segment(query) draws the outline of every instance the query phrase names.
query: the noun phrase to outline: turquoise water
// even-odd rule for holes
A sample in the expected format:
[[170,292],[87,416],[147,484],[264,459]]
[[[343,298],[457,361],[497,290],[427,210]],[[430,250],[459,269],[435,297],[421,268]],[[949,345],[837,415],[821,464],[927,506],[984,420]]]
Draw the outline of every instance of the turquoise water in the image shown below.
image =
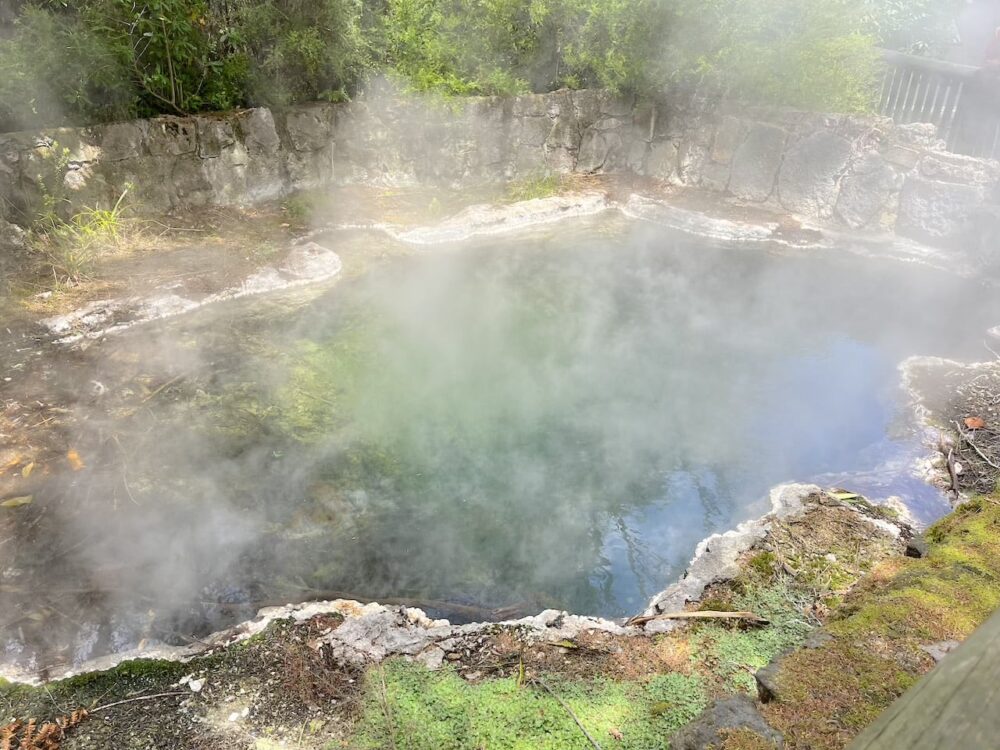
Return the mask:
[[[612,616],[632,614],[681,573],[700,539],[767,511],[767,489],[785,481],[817,481],[886,497],[896,493],[926,520],[947,510],[937,492],[909,476],[909,464],[921,451],[899,389],[898,363],[909,354],[980,357],[982,330],[995,323],[996,304],[975,284],[912,265],[862,259],[846,253],[796,254],[764,246],[724,246],[621,220],[562,224],[545,231],[422,251],[298,301],[277,297],[245,300],[137,331],[88,350],[78,367],[103,379],[115,401],[79,405],[87,417],[79,445],[107,460],[49,490],[66,553],[58,567],[25,567],[40,585],[56,574],[106,585],[105,569],[115,564],[114,591],[72,602],[77,620],[94,624],[75,636],[78,654],[126,647],[143,636],[171,640],[247,617],[259,603],[339,592],[359,597],[427,601],[433,613],[463,618],[446,606],[552,608]],[[163,383],[180,373],[183,378],[140,408],[138,382]]]

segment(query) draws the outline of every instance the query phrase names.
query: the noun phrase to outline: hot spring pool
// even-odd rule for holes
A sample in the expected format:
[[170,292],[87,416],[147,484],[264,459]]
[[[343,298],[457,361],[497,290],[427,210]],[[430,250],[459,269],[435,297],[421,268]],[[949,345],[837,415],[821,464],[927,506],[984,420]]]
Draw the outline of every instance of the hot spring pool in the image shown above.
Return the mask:
[[[936,491],[911,476],[912,461],[923,451],[901,392],[897,365],[910,354],[980,357],[982,331],[996,322],[997,304],[976,284],[921,267],[839,253],[799,253],[763,245],[726,246],[618,218],[564,221],[545,230],[422,250],[320,291],[240,300],[136,330],[78,354],[52,370],[73,393],[98,380],[104,395],[77,399],[79,434],[72,436],[88,468],[51,479],[35,501],[49,512],[33,533],[50,535],[44,548],[22,543],[10,564],[23,591],[50,601],[67,617],[5,633],[6,660],[71,661],[133,646],[143,638],[177,642],[252,615],[258,604],[336,594],[376,599],[411,599],[454,619],[497,608],[554,608],[610,616],[631,615],[681,573],[700,539],[765,512],[768,488],[790,480],[843,486],[881,498],[898,495],[925,521],[948,510]],[[33,606],[6,592],[11,606]],[[335,249],[341,235],[320,239]]]

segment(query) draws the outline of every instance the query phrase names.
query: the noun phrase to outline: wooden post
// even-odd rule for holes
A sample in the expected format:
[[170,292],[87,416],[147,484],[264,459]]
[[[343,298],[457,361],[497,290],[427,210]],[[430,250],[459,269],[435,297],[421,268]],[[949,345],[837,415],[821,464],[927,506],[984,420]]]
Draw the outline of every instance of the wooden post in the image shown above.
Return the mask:
[[961,750],[984,750],[1000,747],[1000,611],[994,615],[953,652],[945,656],[939,665],[896,701],[861,735],[849,746],[849,750],[939,750],[946,747]]

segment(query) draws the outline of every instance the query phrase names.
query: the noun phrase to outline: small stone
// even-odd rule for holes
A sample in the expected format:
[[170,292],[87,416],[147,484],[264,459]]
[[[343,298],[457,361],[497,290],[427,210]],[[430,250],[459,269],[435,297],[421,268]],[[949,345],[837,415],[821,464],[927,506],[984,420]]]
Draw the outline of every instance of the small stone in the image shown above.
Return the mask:
[[927,645],[920,646],[921,650],[925,651],[937,664],[949,653],[957,648],[960,644],[958,641],[950,640]]
[[669,747],[673,750],[706,750],[723,746],[729,730],[739,729],[751,732],[759,736],[761,740],[779,750],[784,747],[783,736],[767,724],[752,700],[746,696],[738,696],[717,701],[708,708],[696,719],[671,737]]
[[916,558],[923,558],[928,554],[929,546],[925,537],[921,534],[914,534],[907,542],[905,553],[907,557]]
[[205,683],[205,679],[195,680],[197,679],[192,679],[188,682],[188,686],[193,692],[197,693],[201,691]]
[[431,646],[418,654],[415,658],[429,670],[435,670],[440,669],[445,658],[445,654],[444,650],[437,646]]

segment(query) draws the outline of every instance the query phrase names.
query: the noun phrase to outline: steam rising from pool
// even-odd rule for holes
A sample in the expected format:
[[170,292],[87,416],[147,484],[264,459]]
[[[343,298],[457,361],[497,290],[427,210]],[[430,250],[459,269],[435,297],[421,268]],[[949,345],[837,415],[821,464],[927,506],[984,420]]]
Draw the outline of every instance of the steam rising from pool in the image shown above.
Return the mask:
[[[699,539],[763,512],[767,488],[788,480],[840,483],[883,497],[899,493],[917,514],[928,518],[946,507],[933,490],[911,479],[908,467],[919,446],[901,405],[896,365],[909,354],[978,355],[979,340],[957,340],[951,322],[960,309],[970,331],[995,323],[974,285],[922,269],[840,255],[798,256],[710,243],[605,216],[526,234],[419,252],[317,294],[237,301],[104,342],[56,368],[65,388],[75,389],[83,431],[73,437],[89,468],[49,482],[36,501],[49,511],[34,533],[47,544],[22,543],[10,565],[20,589],[48,602],[66,617],[6,633],[7,660],[49,665],[134,646],[140,639],[180,641],[251,615],[260,604],[336,594],[422,602],[442,615],[551,607],[615,616],[633,613],[681,572]],[[102,383],[103,395],[83,395],[90,380]],[[4,593],[12,607],[28,602]]]

